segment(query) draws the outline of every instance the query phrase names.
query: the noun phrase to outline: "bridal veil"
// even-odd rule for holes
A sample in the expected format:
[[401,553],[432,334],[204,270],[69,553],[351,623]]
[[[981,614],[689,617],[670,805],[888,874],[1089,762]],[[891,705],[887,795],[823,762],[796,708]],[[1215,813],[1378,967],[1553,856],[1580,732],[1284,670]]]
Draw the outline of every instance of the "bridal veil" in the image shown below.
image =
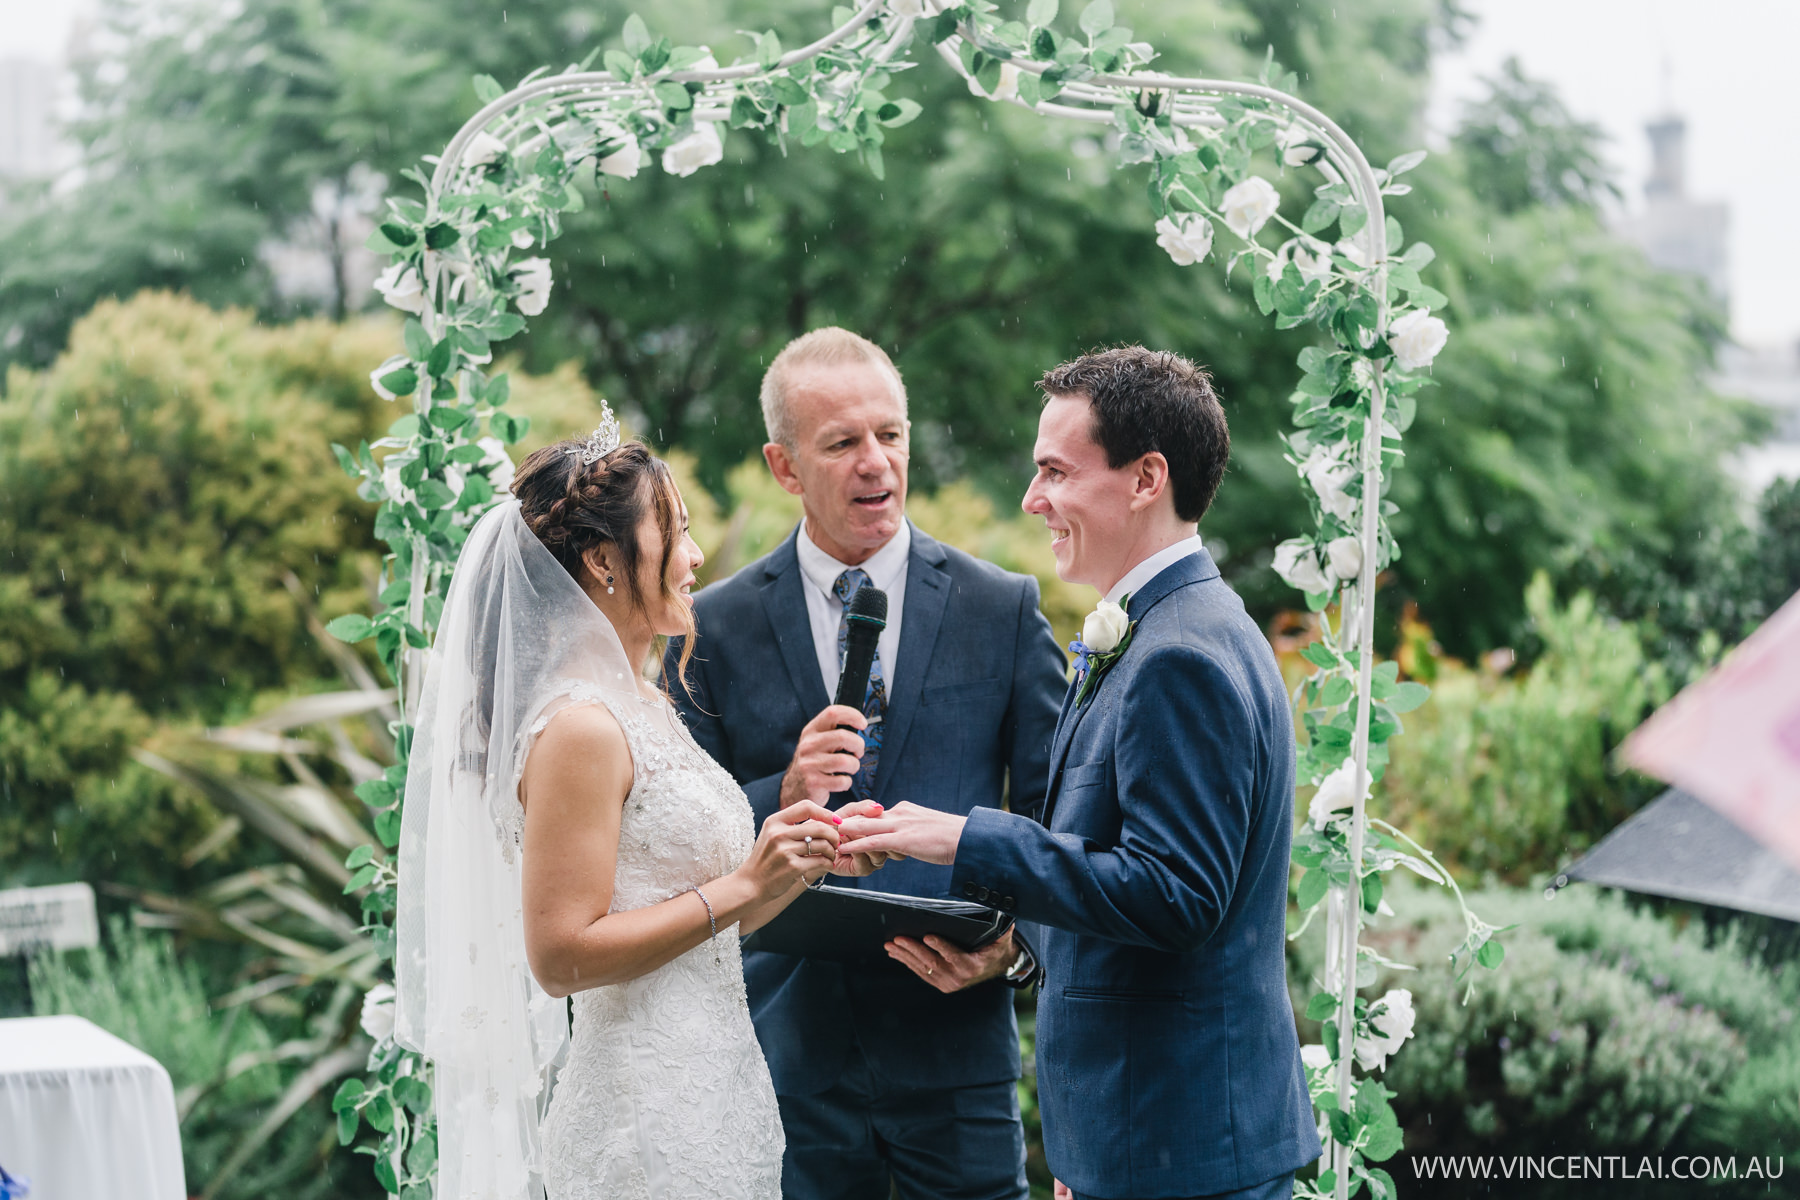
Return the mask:
[[432,1060],[439,1135],[438,1195],[453,1200],[539,1200],[544,1195],[538,1126],[548,1097],[550,1075],[568,1043],[567,1006],[538,987],[527,962],[522,918],[520,842],[524,818],[516,788],[532,738],[577,689],[637,697],[637,678],[609,621],[525,524],[517,500],[508,500],[479,519],[461,550],[425,673],[410,757],[400,844],[396,954],[397,1040]]

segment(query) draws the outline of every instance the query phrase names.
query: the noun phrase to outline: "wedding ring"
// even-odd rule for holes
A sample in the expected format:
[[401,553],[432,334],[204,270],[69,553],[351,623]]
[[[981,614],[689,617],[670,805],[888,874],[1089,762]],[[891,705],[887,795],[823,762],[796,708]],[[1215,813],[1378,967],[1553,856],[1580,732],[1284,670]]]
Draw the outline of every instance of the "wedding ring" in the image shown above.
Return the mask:
[[814,838],[811,836],[804,836],[805,852],[806,856],[812,856],[813,852],[811,848]]

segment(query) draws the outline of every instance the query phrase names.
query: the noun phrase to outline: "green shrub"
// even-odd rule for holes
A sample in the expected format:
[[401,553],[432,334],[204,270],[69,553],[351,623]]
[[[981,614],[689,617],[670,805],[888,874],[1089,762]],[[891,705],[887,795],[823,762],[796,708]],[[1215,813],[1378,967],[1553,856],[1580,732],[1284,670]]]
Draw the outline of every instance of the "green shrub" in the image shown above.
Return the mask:
[[[397,319],[261,327],[242,310],[218,311],[185,297],[147,291],[128,301],[103,302],[77,324],[65,352],[43,371],[10,371],[0,409],[0,880],[22,882],[110,878],[175,890],[194,884],[181,862],[220,819],[204,801],[131,762],[129,752],[163,727],[221,724],[337,677],[327,650],[309,629],[308,609],[326,618],[369,605],[378,547],[372,536],[373,510],[338,466],[329,444],[377,437],[402,411],[373,393],[366,374],[400,343]],[[592,426],[597,402],[570,366],[545,376],[514,378],[512,407],[536,419],[531,445]]]
[[[78,1014],[148,1053],[166,1068],[176,1091],[188,1191],[198,1194],[214,1177],[238,1141],[258,1123],[305,1061],[290,1061],[262,1019],[245,1004],[214,1011],[194,960],[177,956],[170,937],[116,921],[109,924],[108,948],[39,956],[31,965],[31,989],[37,1014]],[[217,1194],[225,1200],[278,1196],[285,1200],[341,1195],[343,1182],[329,1168],[335,1149],[333,1118],[323,1097],[303,1109]],[[363,1176],[361,1169],[341,1170],[337,1174]]]
[[1544,652],[1528,671],[1509,677],[1448,662],[1436,663],[1431,702],[1408,717],[1406,734],[1394,740],[1383,791],[1395,821],[1446,861],[1462,869],[1523,881],[1534,873],[1551,872],[1629,815],[1649,793],[1645,783],[1615,774],[1607,762],[1612,749],[1669,692],[1660,667],[1646,660],[1634,628],[1604,617],[1584,592],[1565,605],[1555,603],[1548,578],[1540,573],[1526,591],[1526,606]]
[[[1416,974],[1382,970],[1369,994],[1399,985],[1413,990],[1417,1014],[1414,1038],[1392,1059],[1384,1080],[1394,1090],[1408,1154],[1627,1154],[1688,1153],[1788,1158],[1790,1170],[1800,1168],[1800,970],[1763,964],[1732,929],[1710,941],[1700,926],[1633,909],[1616,895],[1577,886],[1546,900],[1535,890],[1490,889],[1470,896],[1470,906],[1490,921],[1522,925],[1508,936],[1505,966],[1481,977],[1466,1005],[1446,958],[1462,936],[1461,920],[1447,895],[1396,881],[1401,892],[1393,907],[1408,915],[1379,924],[1366,938],[1387,957],[1421,965]],[[1289,958],[1297,997],[1320,975],[1322,931],[1315,929],[1295,943]]]

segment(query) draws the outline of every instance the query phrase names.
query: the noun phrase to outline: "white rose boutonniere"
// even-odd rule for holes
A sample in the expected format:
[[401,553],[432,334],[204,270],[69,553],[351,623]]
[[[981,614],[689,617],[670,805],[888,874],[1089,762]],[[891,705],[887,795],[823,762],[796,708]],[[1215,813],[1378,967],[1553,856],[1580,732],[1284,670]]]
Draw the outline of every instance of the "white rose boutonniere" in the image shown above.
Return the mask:
[[716,122],[700,121],[695,123],[693,132],[664,149],[661,160],[662,168],[666,173],[678,177],[690,176],[703,167],[723,161],[723,143]]
[[1069,645],[1070,651],[1076,655],[1076,707],[1085,702],[1097,686],[1100,678],[1127,651],[1137,624],[1130,620],[1124,605],[1103,599],[1084,621],[1082,637]]
[[1409,370],[1428,367],[1447,343],[1448,333],[1444,320],[1430,316],[1429,309],[1415,309],[1394,320],[1388,329],[1388,342],[1399,365]]
[[1177,265],[1193,265],[1205,259],[1211,249],[1214,232],[1211,222],[1198,214],[1182,214],[1163,217],[1156,223],[1157,241]]
[[1251,176],[1227,191],[1222,200],[1221,211],[1228,228],[1245,240],[1251,239],[1276,212],[1279,205],[1279,195],[1270,183],[1259,176]]

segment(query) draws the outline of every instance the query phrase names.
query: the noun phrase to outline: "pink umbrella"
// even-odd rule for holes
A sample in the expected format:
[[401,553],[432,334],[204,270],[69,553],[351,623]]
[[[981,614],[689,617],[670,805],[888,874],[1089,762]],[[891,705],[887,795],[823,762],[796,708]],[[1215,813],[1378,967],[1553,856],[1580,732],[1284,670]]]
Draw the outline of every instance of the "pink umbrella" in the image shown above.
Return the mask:
[[1800,595],[1787,602],[1718,667],[1687,688],[1631,734],[1621,750],[1625,761],[1639,770],[1669,782],[1703,800],[1800,869]]

